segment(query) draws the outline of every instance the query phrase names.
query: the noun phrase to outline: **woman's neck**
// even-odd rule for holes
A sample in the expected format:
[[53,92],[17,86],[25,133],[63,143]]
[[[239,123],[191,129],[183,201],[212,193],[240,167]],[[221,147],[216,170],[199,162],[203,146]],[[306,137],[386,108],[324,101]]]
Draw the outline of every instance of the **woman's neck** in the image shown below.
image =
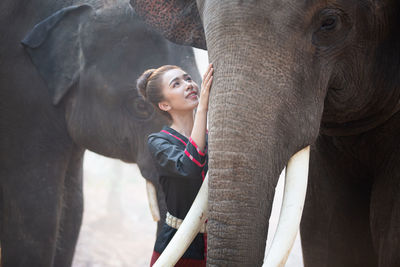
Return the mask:
[[186,112],[182,114],[171,114],[173,119],[173,123],[170,127],[188,138],[190,137],[193,128],[194,122],[194,113],[192,112]]

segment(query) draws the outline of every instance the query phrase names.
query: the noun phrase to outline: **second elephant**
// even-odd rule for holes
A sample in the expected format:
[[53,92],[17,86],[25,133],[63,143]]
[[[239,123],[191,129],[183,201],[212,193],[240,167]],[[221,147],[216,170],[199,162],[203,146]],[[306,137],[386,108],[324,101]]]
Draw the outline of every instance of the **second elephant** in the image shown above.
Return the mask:
[[[44,0],[39,1],[3,1],[1,21],[0,82],[0,165],[0,226],[1,258],[3,267],[25,266],[56,267],[70,266],[81,223],[83,210],[82,183],[82,163],[84,150],[88,149],[106,156],[138,164],[143,176],[157,185],[156,175],[147,151],[146,140],[148,134],[159,130],[166,122],[137,94],[136,79],[145,69],[166,64],[177,64],[199,79],[192,48],[179,46],[166,41],[162,36],[149,29],[140,21],[126,1],[114,1],[112,5],[105,1],[92,1],[88,4],[70,5],[64,3]],[[159,207],[165,210],[162,200]],[[158,199],[163,199],[160,190]]]

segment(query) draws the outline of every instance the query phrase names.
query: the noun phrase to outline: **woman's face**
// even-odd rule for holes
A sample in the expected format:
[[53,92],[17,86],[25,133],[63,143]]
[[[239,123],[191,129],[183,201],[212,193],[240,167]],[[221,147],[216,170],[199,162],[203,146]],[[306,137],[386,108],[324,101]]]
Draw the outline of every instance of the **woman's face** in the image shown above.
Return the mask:
[[165,100],[159,103],[161,109],[169,112],[174,111],[193,111],[197,106],[199,102],[199,89],[197,84],[191,79],[190,75],[181,69],[172,69],[164,73],[161,84],[162,88],[162,92]]

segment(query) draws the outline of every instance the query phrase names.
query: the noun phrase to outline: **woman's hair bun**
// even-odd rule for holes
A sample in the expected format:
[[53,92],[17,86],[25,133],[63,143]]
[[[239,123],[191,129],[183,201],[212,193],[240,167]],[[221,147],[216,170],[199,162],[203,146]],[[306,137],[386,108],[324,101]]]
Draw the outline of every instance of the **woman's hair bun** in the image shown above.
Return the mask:
[[157,69],[147,69],[137,80],[137,88],[139,92],[144,98],[145,99],[147,99],[147,85],[149,78],[154,72]]

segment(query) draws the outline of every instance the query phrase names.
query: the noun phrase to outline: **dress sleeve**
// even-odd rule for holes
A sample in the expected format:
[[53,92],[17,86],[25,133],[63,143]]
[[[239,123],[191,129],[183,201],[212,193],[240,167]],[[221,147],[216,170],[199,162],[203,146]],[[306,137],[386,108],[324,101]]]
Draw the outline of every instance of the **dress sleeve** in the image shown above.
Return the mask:
[[157,166],[160,175],[167,176],[195,177],[199,177],[206,163],[206,147],[204,152],[200,151],[196,143],[190,138],[185,148],[173,144],[166,139],[155,136],[149,136],[148,141],[148,146],[151,154]]

